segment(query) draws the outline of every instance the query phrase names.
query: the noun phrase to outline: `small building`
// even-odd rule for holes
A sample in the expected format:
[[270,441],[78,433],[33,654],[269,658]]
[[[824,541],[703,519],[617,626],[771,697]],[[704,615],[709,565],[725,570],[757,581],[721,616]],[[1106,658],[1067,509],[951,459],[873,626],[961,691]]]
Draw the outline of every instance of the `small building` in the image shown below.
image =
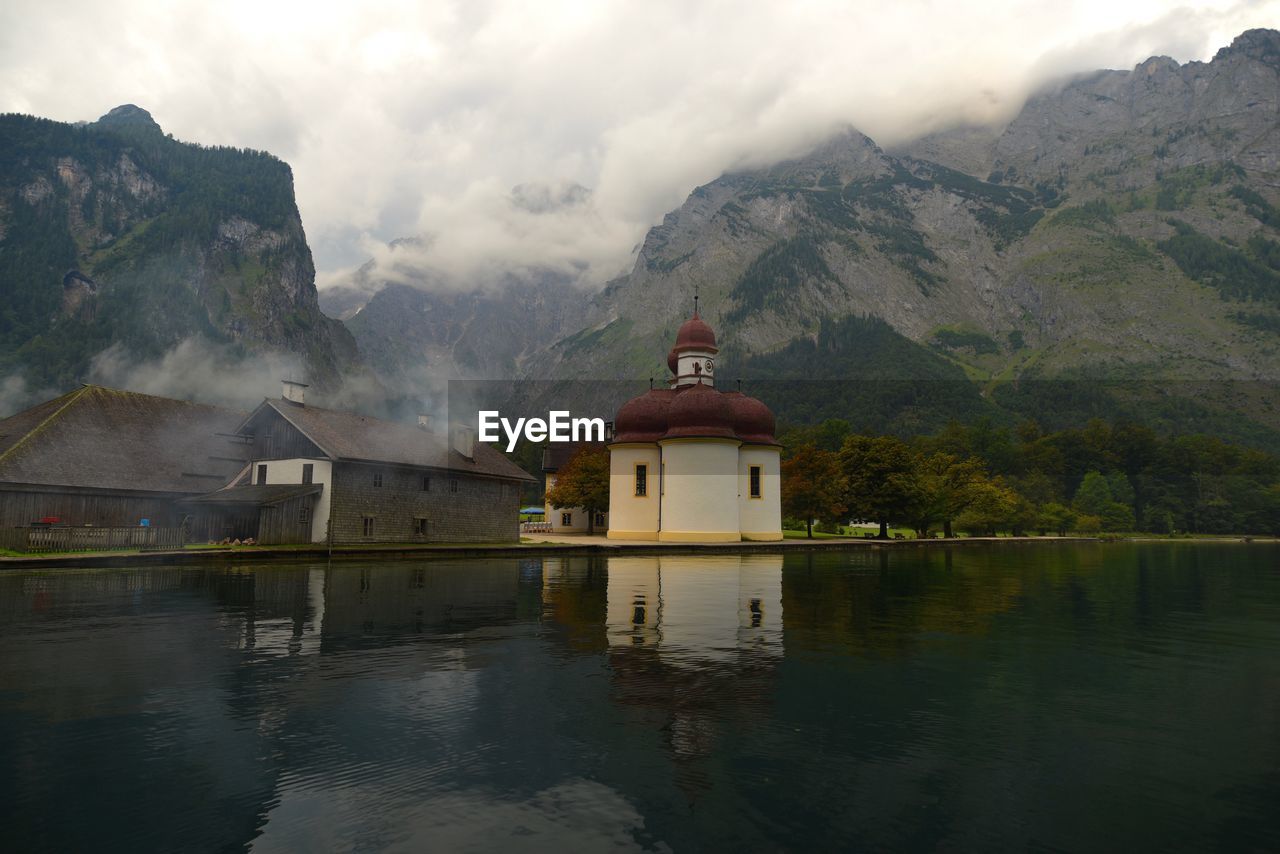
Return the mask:
[[153,526],[177,527],[186,516],[177,501],[222,486],[244,469],[246,459],[241,441],[232,434],[246,416],[242,411],[91,385],[86,385],[0,421],[0,528],[26,527],[35,523],[98,527],[137,526],[144,521]]
[[253,537],[261,543],[321,543],[518,542],[520,494],[523,484],[537,481],[498,451],[476,441],[474,429],[455,425],[447,437],[431,429],[428,419],[415,426],[305,404],[305,384],[286,381],[282,398],[265,400],[234,429],[249,462],[242,474],[223,488],[184,501],[197,517],[197,528],[210,539]]
[[693,316],[681,326],[667,360],[672,376],[666,389],[654,389],[625,403],[618,411],[610,448],[610,538],[683,542],[781,539],[780,447],[775,438],[775,417],[764,403],[737,391],[721,392],[714,387],[715,361],[718,350],[713,329],[699,317],[696,307]]
[[[583,507],[563,508],[554,506],[544,500],[544,520],[553,534],[567,534],[604,533],[608,526],[608,512],[597,512],[593,520]],[[583,442],[573,444],[549,444],[543,451],[544,494],[555,485],[558,472],[568,463],[569,459],[583,447]],[[604,447],[598,445],[590,447]]]

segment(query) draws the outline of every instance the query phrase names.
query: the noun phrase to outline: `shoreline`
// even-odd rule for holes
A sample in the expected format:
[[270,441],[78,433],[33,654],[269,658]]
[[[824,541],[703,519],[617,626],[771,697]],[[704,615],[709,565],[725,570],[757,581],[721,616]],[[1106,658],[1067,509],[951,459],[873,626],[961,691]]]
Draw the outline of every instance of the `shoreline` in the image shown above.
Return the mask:
[[1092,537],[979,537],[885,540],[855,538],[791,539],[768,542],[706,543],[673,543],[638,541],[610,541],[600,537],[562,538],[506,544],[368,545],[329,547],[232,547],[140,552],[100,552],[0,557],[0,571],[48,568],[119,568],[155,565],[181,566],[216,563],[229,565],[286,562],[351,562],[377,560],[406,561],[439,558],[481,558],[547,556],[605,556],[631,553],[662,554],[686,554],[699,552],[734,554],[786,551],[841,551],[980,546],[987,545],[1152,543],[1187,544],[1216,543],[1277,543],[1280,539],[1242,536],[1167,538],[1155,537],[1108,538]]

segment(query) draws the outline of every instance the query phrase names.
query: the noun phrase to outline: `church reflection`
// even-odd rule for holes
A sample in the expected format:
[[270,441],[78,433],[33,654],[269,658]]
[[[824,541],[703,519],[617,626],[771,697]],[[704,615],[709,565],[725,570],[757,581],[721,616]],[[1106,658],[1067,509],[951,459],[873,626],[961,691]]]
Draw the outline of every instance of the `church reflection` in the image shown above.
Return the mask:
[[[677,760],[706,756],[728,736],[738,739],[759,721],[773,693],[776,669],[783,657],[782,557],[778,555],[635,555],[610,557],[604,566],[603,613],[601,646],[607,657],[611,699],[637,725],[660,733]],[[544,596],[561,597],[564,577],[573,573],[573,563],[549,560],[544,563]],[[706,782],[681,776],[681,788],[702,790]]]
[[674,666],[691,667],[736,661],[744,654],[781,655],[782,632],[782,557],[778,555],[674,555],[619,557],[609,560],[606,626],[611,651],[649,647]]

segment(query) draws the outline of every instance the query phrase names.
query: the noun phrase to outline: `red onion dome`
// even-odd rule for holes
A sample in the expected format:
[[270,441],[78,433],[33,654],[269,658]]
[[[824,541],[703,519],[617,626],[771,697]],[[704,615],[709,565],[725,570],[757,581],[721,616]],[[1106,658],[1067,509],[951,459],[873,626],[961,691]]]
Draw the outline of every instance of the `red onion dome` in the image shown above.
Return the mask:
[[668,409],[675,392],[668,389],[653,389],[627,402],[618,410],[614,424],[614,443],[637,442],[656,442],[666,433],[668,421]]
[[669,353],[667,359],[667,364],[670,371],[673,375],[678,375],[678,352],[673,348]]
[[702,320],[696,311],[692,318],[684,322],[678,330],[674,348],[674,352],[681,352],[688,349],[718,351],[715,334],[711,327]]
[[774,434],[776,428],[775,417],[769,408],[760,400],[744,395],[739,392],[729,392],[725,394],[733,411],[735,432],[740,440],[748,444],[762,444],[773,445],[777,444]]
[[667,429],[663,438],[696,437],[714,437],[737,438],[733,427],[733,409],[723,394],[704,384],[699,383],[676,389],[674,398],[667,411]]

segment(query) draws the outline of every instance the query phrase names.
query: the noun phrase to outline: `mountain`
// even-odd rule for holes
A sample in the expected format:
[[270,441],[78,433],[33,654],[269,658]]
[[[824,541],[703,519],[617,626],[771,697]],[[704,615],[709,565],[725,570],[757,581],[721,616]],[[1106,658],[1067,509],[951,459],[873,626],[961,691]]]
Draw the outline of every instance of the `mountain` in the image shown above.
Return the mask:
[[264,152],[187,144],[168,137],[145,109],[124,104],[92,123],[73,125],[22,115],[0,115],[0,313],[0,373],[21,372],[34,384],[65,388],[83,377],[97,354],[114,347],[117,358],[153,359],[187,341],[198,338],[231,355],[253,360],[270,353],[296,357],[321,389],[337,387],[344,373],[361,362],[354,339],[341,324],[320,313],[314,282],[314,267],[294,198],[292,174],[288,165]]
[[[891,152],[851,128],[803,157],[755,171],[727,174],[696,190],[647,235],[631,273],[605,285],[586,308],[586,323],[525,362],[532,376],[608,378],[662,376],[665,352],[698,287],[704,314],[721,335],[721,378],[739,371],[749,379],[820,379],[790,409],[808,419],[841,414],[829,382],[866,383],[888,379],[939,378],[939,361],[974,381],[994,403],[1041,415],[1054,396],[1034,390],[1036,381],[1122,384],[1128,401],[1173,395],[1183,416],[1203,426],[1224,409],[1258,422],[1278,436],[1271,407],[1280,370],[1280,104],[1280,32],[1258,29],[1244,33],[1209,62],[1178,63],[1160,56],[1127,71],[1105,71],[1076,78],[1032,98],[1004,129],[966,128],[929,137]],[[847,337],[868,334],[858,318],[874,318],[877,340],[900,337],[899,358],[866,372],[845,357],[797,359],[801,352],[849,352]]]
[[511,379],[524,373],[526,360],[556,340],[564,331],[582,325],[587,297],[566,274],[544,269],[532,269],[509,274],[480,288],[430,269],[421,262],[430,250],[430,240],[402,238],[390,243],[387,255],[379,261],[370,260],[343,281],[320,292],[321,307],[329,314],[343,320],[376,373],[390,386],[420,390],[434,381],[453,379]]

